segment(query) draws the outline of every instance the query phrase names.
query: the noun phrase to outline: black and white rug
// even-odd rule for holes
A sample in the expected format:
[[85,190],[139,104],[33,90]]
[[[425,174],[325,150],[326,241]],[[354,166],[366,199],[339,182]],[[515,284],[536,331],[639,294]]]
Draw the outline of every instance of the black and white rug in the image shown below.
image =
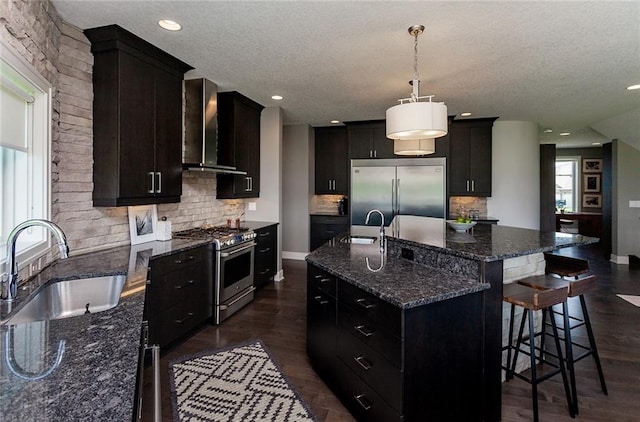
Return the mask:
[[252,341],[222,349],[185,357],[170,363],[169,368],[174,419],[181,422],[192,421],[215,421],[219,422],[236,421],[269,421],[288,422],[317,421],[305,403],[270,356],[263,343],[259,340]]

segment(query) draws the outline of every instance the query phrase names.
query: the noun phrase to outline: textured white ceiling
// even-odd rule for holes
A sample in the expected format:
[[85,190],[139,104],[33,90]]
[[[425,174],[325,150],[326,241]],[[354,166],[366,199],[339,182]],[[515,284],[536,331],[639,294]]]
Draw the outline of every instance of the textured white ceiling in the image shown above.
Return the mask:
[[[64,20],[83,29],[116,23],[196,68],[187,77],[205,77],[217,83],[220,91],[237,90],[265,106],[282,106],[285,124],[307,123],[316,126],[329,125],[330,120],[351,121],[385,118],[385,110],[409,94],[413,65],[413,39],[406,30],[410,25],[423,24],[427,29],[419,39],[419,69],[422,95],[435,94],[435,100],[446,102],[450,116],[469,110],[475,118],[497,116],[505,120],[528,120],[555,131],[541,138],[543,142],[561,142],[568,145],[583,145],[618,137],[640,148],[640,123],[624,116],[637,116],[640,105],[640,91],[626,91],[627,86],[640,83],[640,2],[504,2],[306,1],[285,2],[52,0]],[[175,34],[162,30],[156,23],[161,18],[177,20],[184,28]],[[589,128],[597,123],[609,132],[602,134]],[[275,93],[285,97],[278,103],[269,98]],[[558,132],[568,130],[575,135],[559,138]]]

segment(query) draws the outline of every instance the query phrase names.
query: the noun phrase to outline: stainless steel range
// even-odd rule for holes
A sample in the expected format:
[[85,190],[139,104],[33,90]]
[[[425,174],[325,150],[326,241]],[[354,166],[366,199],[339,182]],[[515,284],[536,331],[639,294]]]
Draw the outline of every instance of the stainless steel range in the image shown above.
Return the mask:
[[256,233],[248,228],[231,229],[224,226],[202,226],[204,227],[177,232],[172,235],[177,238],[205,239],[210,240],[215,245],[213,300],[213,323],[219,324],[254,299],[254,254]]

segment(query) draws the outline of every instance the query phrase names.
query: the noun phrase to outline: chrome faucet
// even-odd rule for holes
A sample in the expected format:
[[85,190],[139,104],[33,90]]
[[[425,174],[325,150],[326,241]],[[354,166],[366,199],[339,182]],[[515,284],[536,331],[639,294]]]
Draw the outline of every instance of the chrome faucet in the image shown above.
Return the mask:
[[16,297],[17,293],[18,275],[18,267],[15,259],[16,251],[16,243],[18,235],[26,228],[34,226],[41,226],[49,229],[53,234],[56,239],[60,253],[61,258],[68,258],[68,252],[69,250],[64,232],[55,224],[47,220],[37,219],[28,220],[16,226],[10,233],[7,240],[6,274],[2,278],[0,285],[0,299],[7,301],[13,301]]
[[369,222],[370,217],[372,213],[376,212],[380,215],[381,219],[380,232],[380,250],[384,252],[385,246],[385,226],[384,215],[380,210],[376,209],[372,209],[367,213],[365,221],[365,224],[368,224]]

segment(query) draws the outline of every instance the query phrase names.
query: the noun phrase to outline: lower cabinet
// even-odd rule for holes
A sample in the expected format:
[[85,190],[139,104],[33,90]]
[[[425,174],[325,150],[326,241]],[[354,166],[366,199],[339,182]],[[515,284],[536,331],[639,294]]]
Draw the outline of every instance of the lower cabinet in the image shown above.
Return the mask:
[[149,324],[149,344],[159,344],[163,348],[181,338],[211,317],[212,309],[212,245],[206,245],[194,249],[152,259],[150,263],[149,278],[146,291],[145,316]]
[[277,271],[277,224],[254,230],[257,234],[256,241],[256,245],[254,263],[254,287],[260,288],[272,281]]
[[402,309],[308,263],[307,282],[307,351],[314,369],[358,421],[480,421],[485,420],[483,384],[483,331],[481,319],[476,317],[482,308],[482,293],[476,293],[408,309]]
[[311,215],[310,220],[310,251],[312,251],[341,233],[348,231],[350,226],[349,223],[349,216],[329,215]]

